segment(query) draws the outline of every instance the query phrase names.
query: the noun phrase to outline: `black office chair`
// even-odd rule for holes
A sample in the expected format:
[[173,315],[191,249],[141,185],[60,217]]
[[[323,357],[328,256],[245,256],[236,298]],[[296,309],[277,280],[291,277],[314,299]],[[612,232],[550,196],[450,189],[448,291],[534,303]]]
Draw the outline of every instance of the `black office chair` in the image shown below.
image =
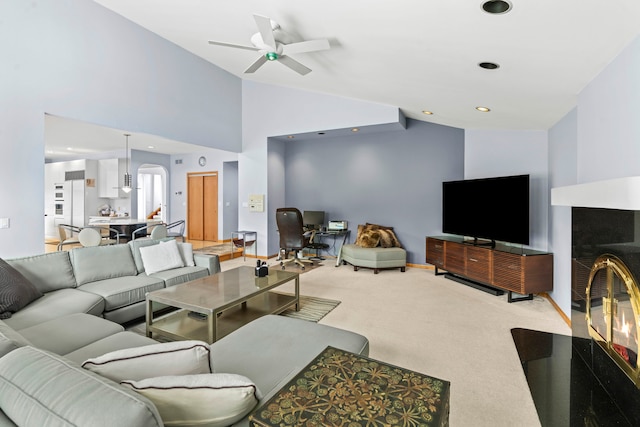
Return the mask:
[[[304,263],[309,263],[313,264],[312,260],[298,257],[298,253],[309,245],[310,240],[310,236],[305,234],[303,226],[302,213],[296,208],[278,208],[276,211],[276,221],[280,237],[280,264],[284,270],[286,264],[292,262],[300,266],[303,271],[305,267]],[[288,254],[292,251],[294,252],[294,258],[288,258]]]
[[317,231],[313,230],[310,238],[310,242],[306,248],[308,249],[315,250],[315,256],[309,257],[310,260],[324,260],[325,258],[320,255],[320,251],[328,249],[330,245],[316,240],[316,232]]

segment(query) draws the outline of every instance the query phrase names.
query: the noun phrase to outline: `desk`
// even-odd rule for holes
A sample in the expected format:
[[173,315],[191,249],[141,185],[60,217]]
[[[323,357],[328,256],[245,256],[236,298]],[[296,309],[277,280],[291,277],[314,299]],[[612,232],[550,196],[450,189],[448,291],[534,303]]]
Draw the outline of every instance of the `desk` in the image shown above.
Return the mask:
[[318,237],[322,239],[329,237],[333,237],[334,241],[334,246],[338,236],[339,237],[342,236],[342,241],[338,250],[337,258],[336,263],[336,267],[340,266],[341,261],[341,257],[342,247],[346,242],[350,234],[350,230],[341,230],[339,231],[320,231],[316,232],[314,238]]
[[[232,246],[231,249],[231,259],[233,259],[234,247],[242,247],[244,260],[246,261],[246,247],[249,246],[254,245],[256,258],[257,258],[257,233],[258,232],[254,231],[241,230],[232,232],[231,239]],[[251,237],[254,239],[252,240],[246,241]]]
[[277,393],[250,416],[250,423],[254,427],[304,426],[315,425],[328,427],[359,426],[422,426],[445,427],[449,425],[449,410],[450,382],[412,371],[332,347],[328,347]]

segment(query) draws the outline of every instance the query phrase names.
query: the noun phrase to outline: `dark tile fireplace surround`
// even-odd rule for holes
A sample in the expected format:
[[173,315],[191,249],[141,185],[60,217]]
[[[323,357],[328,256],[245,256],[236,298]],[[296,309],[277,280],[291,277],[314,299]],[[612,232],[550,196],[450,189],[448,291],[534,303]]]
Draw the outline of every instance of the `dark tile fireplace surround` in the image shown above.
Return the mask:
[[[524,329],[513,329],[512,334],[543,427],[570,426],[640,426],[640,390],[609,353],[589,335],[587,316],[587,287],[592,266],[595,260],[604,253],[611,254],[624,262],[634,278],[640,279],[640,211],[594,208],[573,208],[572,209],[572,337]],[[604,304],[601,297],[591,295],[591,310],[601,310],[597,313],[601,318]],[[619,354],[630,355],[632,365],[636,363],[637,342]],[[616,295],[628,305],[626,291]],[[637,324],[633,329],[637,337]]]

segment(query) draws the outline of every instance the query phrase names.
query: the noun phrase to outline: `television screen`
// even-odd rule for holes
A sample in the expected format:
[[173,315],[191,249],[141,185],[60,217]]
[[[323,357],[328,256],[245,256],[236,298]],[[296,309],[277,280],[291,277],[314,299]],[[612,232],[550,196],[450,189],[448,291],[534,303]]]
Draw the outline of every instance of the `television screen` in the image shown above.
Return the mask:
[[443,182],[442,204],[443,222],[443,229],[444,233],[483,239],[528,245],[529,239],[530,204],[529,199],[529,175],[510,176]]

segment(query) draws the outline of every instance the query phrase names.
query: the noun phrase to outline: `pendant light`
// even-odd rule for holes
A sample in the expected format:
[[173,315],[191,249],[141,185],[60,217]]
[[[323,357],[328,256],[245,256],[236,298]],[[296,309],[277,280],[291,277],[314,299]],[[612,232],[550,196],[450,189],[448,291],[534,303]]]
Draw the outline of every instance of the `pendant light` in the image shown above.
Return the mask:
[[126,193],[130,193],[132,189],[132,177],[130,173],[129,166],[129,156],[128,139],[130,135],[130,134],[125,133],[124,135],[126,139],[126,168],[124,176],[124,184],[121,190]]

